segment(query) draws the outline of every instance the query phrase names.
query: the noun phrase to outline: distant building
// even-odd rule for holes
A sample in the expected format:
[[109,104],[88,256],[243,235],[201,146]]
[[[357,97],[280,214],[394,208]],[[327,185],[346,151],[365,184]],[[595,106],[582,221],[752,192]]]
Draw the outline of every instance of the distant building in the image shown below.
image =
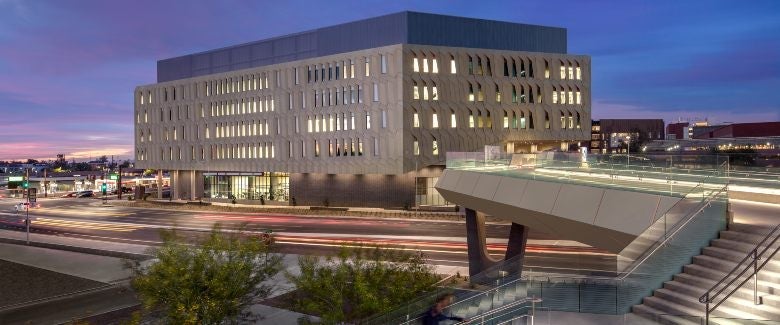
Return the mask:
[[693,138],[698,139],[725,138],[744,138],[748,137],[752,138],[761,137],[780,137],[780,121],[778,122],[737,123],[726,125],[711,126],[700,131],[694,132]]
[[633,143],[641,145],[653,140],[660,140],[665,139],[664,121],[661,119],[603,119],[596,121],[592,121],[592,129],[591,136],[590,151],[598,153],[619,153],[626,152],[626,145],[639,146],[631,144]]
[[670,123],[666,128],[666,139],[671,140],[679,139],[683,139],[687,137],[689,122],[679,122],[677,123]]

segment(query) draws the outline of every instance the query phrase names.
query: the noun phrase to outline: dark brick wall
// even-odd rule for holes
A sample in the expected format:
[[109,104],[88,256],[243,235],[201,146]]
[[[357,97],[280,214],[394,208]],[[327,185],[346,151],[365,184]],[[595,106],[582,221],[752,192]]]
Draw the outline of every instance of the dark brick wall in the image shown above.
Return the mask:
[[321,206],[327,198],[330,206],[357,207],[378,207],[387,208],[394,207],[415,206],[415,177],[426,177],[437,176],[441,174],[442,168],[431,167],[420,171],[397,175],[366,174],[362,175],[340,174],[320,174],[308,173],[290,174],[290,195],[295,198],[298,205],[306,205]]

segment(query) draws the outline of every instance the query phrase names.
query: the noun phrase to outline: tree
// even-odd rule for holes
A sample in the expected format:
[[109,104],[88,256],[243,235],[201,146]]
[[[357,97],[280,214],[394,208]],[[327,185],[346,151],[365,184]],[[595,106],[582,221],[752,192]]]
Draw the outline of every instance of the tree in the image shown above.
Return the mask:
[[75,171],[91,171],[92,169],[91,165],[89,163],[83,162],[78,162],[80,163],[76,163],[72,164],[72,169]]
[[439,278],[433,271],[432,267],[425,263],[423,253],[370,247],[351,248],[344,246],[337,255],[323,259],[310,256],[300,256],[298,263],[301,271],[300,275],[287,274],[287,278],[295,285],[298,291],[295,303],[297,308],[307,313],[318,315],[324,323],[354,322],[372,315],[385,312],[432,289]]
[[126,160],[122,162],[119,166],[119,168],[129,168],[131,163],[130,162],[129,160]]
[[165,323],[180,324],[208,324],[235,323],[242,321],[251,321],[261,317],[248,311],[248,307],[265,298],[271,293],[273,286],[262,283],[281,271],[281,256],[271,253],[268,246],[260,237],[249,235],[244,231],[225,233],[216,224],[207,237],[196,240],[196,245],[189,245],[174,231],[162,231],[163,245],[153,250],[157,262],[145,268],[138,262],[129,263],[132,274],[131,284],[136,291],[146,311],[158,312],[164,316]]
[[106,155],[102,155],[102,156],[98,158],[98,161],[102,163],[107,163],[108,161],[108,157]]

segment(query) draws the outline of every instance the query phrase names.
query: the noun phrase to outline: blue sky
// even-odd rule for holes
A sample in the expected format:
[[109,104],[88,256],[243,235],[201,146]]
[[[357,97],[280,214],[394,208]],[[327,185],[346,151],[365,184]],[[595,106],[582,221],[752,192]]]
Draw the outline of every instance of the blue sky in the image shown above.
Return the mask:
[[592,56],[592,110],[594,118],[664,118],[667,123],[681,118],[707,118],[715,122],[780,121],[780,1],[480,1],[172,1],[0,0],[0,159],[48,158],[64,152],[68,158],[84,159],[104,154],[127,158],[132,154],[132,90],[137,85],[155,83],[156,60],[404,10],[418,11],[564,27],[568,29],[569,53]]

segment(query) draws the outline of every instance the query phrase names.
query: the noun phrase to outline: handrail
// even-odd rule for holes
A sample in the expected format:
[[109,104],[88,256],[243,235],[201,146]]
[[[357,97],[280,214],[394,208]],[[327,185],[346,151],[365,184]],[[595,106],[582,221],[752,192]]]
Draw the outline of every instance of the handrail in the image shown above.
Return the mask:
[[[493,288],[488,289],[484,291],[481,291],[463,300],[454,303],[449,305],[448,308],[458,305],[463,304],[476,298],[481,298],[482,295],[489,294],[490,292],[497,291],[501,288],[514,284],[519,281],[525,280],[523,277],[519,277],[509,282],[500,285]],[[410,324],[410,322],[420,319],[423,316],[418,316],[418,317],[408,320],[401,324]],[[529,298],[525,298],[521,298],[524,300]]]
[[716,191],[711,192],[709,196],[701,201],[694,212],[688,214],[683,221],[677,223],[671,233],[664,237],[662,241],[654,243],[652,250],[645,251],[642,255],[641,260],[635,261],[629,271],[621,272],[617,279],[622,280],[629,276],[657,251],[659,248],[664,247],[667,242],[673,239],[679,231],[680,231],[710,204],[712,198],[715,197],[727,189],[727,186],[724,187]]
[[[699,298],[699,302],[705,304],[705,315],[708,325],[709,315],[747,282],[752,277],[754,281],[754,304],[760,304],[757,291],[757,275],[763,268],[777,253],[780,249],[780,246],[774,248],[767,258],[763,255],[780,240],[780,224],[778,224],[734,267],[731,271],[708,290]],[[751,274],[747,276],[736,286],[727,293],[711,307],[711,306],[726,289],[730,287],[748,271],[750,265],[754,266]],[[724,283],[728,278],[732,279],[713,294],[713,291]],[[733,276],[736,271],[741,268],[743,269],[735,276]],[[764,258],[764,262],[759,265],[758,261]],[[774,238],[767,244],[766,244],[769,239]],[[763,246],[760,253],[757,251]]]
[[[541,302],[541,298],[529,297],[525,297],[525,298],[518,300],[512,302],[503,306],[486,311],[483,313],[476,315],[470,318],[483,317],[497,313],[501,312],[507,309],[530,302]],[[465,320],[454,324],[456,325],[463,324],[467,324],[471,321]]]

